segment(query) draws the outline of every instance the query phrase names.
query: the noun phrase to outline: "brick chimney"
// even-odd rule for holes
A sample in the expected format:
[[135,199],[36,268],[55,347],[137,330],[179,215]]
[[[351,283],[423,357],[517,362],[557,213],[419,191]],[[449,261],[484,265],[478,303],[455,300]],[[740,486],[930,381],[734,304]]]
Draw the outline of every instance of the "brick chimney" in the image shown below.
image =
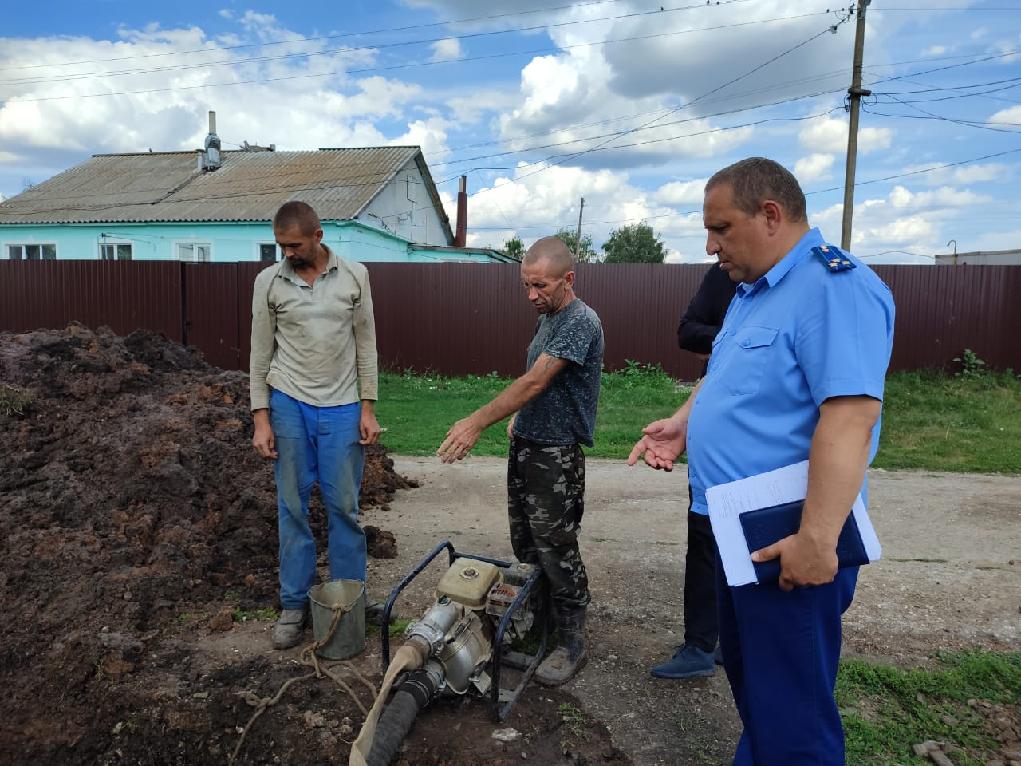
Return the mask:
[[457,200],[457,214],[455,228],[455,234],[453,244],[454,247],[465,247],[467,234],[467,176],[462,175],[459,180],[459,188]]

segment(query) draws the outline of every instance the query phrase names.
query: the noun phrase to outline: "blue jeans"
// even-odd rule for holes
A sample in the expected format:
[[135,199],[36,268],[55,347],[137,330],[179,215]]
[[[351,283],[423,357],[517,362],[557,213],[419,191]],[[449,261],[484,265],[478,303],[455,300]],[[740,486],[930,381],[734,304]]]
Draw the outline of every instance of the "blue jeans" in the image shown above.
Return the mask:
[[832,583],[785,592],[774,585],[727,586],[722,565],[717,557],[717,593],[721,650],[736,705],[744,726],[732,765],[737,766],[844,766],[844,734],[834,695],[841,643],[841,617],[852,601],[859,569],[855,566],[840,570]]
[[316,549],[309,521],[308,505],[313,485],[318,482],[328,521],[329,566],[331,579],[366,580],[366,544],[364,534],[358,523],[360,485],[364,466],[364,449],[359,443],[360,403],[330,407],[317,407],[300,402],[276,390],[271,390],[270,415],[278,458],[275,463],[275,477],[278,495],[278,514],[281,609],[304,609],[316,572]]

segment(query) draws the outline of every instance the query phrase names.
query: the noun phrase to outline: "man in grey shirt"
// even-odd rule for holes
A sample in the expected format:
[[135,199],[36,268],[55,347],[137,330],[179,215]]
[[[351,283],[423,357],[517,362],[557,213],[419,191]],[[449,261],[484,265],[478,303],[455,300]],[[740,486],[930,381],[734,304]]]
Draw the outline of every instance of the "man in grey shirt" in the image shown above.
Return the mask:
[[317,213],[306,203],[294,201],[282,205],[274,219],[274,233],[285,259],[259,272],[254,285],[250,369],[251,404],[254,424],[253,446],[262,457],[274,460],[278,500],[281,613],[272,635],[274,648],[283,649],[299,644],[307,618],[308,592],[315,578],[315,545],[308,519],[308,504],[313,485],[318,482],[328,520],[330,579],[366,580],[366,542],[357,520],[365,445],[374,443],[381,432],[373,410],[377,394],[377,359],[371,295],[365,266],[339,258],[322,243],[323,233]]
[[536,679],[548,685],[562,684],[575,674],[585,659],[584,630],[586,608],[590,600],[587,577],[578,546],[578,534],[584,507],[585,460],[580,445],[592,446],[604,348],[603,332],[597,314],[573,294],[574,273],[571,254],[560,238],[548,237],[538,240],[526,253],[520,270],[530,301],[541,316],[527,355],[527,371],[485,406],[453,425],[437,453],[446,464],[465,457],[487,427],[517,412],[507,427],[511,442],[508,466],[508,507],[512,546],[519,561],[540,565],[549,582],[558,633],[558,645],[536,670]]

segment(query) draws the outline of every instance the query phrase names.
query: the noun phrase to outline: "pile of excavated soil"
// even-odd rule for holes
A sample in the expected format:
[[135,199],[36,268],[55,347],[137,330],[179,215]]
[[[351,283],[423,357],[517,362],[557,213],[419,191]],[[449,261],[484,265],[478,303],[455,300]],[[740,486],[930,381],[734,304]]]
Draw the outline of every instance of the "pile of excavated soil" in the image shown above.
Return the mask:
[[[241,612],[275,605],[277,547],[275,497],[271,466],[252,451],[247,375],[212,368],[195,352],[144,330],[124,337],[71,324],[66,330],[0,335],[0,598],[4,611],[0,627],[0,761],[8,763],[112,763],[129,750],[138,757],[124,762],[198,763],[208,760],[193,751],[171,754],[150,730],[144,749],[116,747],[111,732],[132,706],[139,711],[160,694],[158,677],[189,664],[186,650],[168,650],[163,638],[193,615],[203,615],[214,604],[223,618],[224,604]],[[410,483],[395,473],[383,447],[369,450],[362,492],[363,506],[385,504]],[[322,513],[313,507],[313,526],[322,541]],[[157,716],[152,730],[166,731],[175,725]]]

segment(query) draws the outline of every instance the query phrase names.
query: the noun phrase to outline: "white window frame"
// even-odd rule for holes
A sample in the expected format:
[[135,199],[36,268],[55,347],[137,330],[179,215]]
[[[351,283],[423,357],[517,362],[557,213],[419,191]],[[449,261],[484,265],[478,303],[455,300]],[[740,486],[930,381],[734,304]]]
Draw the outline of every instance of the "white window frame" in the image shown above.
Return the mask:
[[[33,242],[15,241],[13,242],[7,242],[3,243],[3,251],[6,259],[11,260],[31,260],[26,257],[24,250],[27,247],[40,247],[40,258],[35,260],[56,260],[58,256],[57,244],[54,242]],[[54,258],[42,258],[42,247],[53,247]],[[18,259],[12,258],[11,253],[11,248],[22,248],[22,257]]]
[[[258,262],[262,262],[261,246],[272,244],[275,248],[275,258],[274,263],[279,262],[282,258],[282,252],[278,244],[274,241],[269,241],[261,240],[254,243],[254,260]],[[267,260],[265,263],[269,263]]]
[[[209,262],[213,262],[213,244],[211,240],[206,240],[190,239],[188,240],[174,240],[172,243],[172,252],[175,260],[188,263]],[[179,249],[185,246],[193,248],[204,246],[208,248],[209,255],[207,259],[203,260],[199,260],[195,258],[182,258]]]
[[[125,260],[134,260],[134,244],[132,240],[114,239],[106,238],[100,240],[97,245],[97,253],[100,260],[105,260],[103,257],[103,246],[120,246],[127,245],[130,249],[129,258]],[[117,261],[122,259],[116,258],[108,259],[112,261]]]

